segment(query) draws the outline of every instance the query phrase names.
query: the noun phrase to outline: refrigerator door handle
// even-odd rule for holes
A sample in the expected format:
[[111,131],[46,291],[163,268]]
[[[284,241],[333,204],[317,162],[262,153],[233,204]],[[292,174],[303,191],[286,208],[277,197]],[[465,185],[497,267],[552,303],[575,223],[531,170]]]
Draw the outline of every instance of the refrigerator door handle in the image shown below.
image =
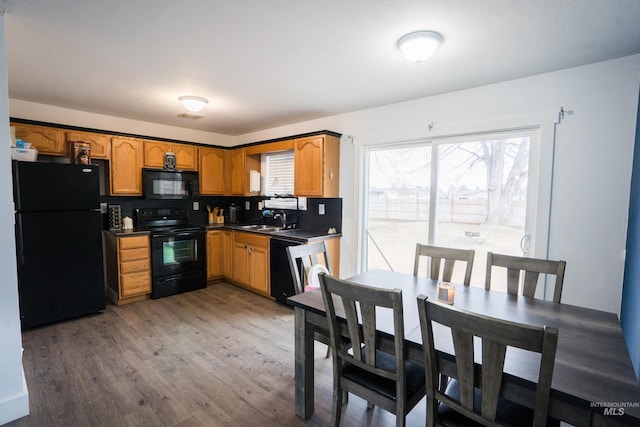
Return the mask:
[[22,223],[22,216],[17,214],[16,219],[16,243],[17,257],[18,265],[21,266],[25,265],[24,254],[23,230]]

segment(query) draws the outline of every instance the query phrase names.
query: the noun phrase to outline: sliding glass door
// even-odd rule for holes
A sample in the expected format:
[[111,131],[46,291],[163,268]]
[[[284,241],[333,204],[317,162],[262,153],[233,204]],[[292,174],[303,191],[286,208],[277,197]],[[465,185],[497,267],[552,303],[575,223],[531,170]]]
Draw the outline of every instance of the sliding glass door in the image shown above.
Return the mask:
[[[490,251],[504,254],[527,255],[533,219],[527,208],[530,196],[529,185],[531,181],[530,152],[535,136],[530,131],[506,134],[452,138],[420,142],[412,145],[375,147],[368,152],[368,170],[366,186],[365,222],[366,247],[364,251],[367,269],[379,268],[412,273],[416,243],[458,248],[475,249],[476,255],[472,285],[483,286],[485,273],[486,253]],[[462,268],[453,275],[455,279],[464,272]]]

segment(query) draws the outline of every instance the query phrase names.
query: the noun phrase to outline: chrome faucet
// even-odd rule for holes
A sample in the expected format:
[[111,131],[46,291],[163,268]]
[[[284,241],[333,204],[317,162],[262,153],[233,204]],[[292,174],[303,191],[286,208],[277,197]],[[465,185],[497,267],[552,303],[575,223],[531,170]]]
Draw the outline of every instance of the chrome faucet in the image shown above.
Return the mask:
[[287,224],[286,221],[286,214],[284,211],[280,211],[274,215],[274,219],[279,218],[281,219],[283,229],[284,227],[285,229]]

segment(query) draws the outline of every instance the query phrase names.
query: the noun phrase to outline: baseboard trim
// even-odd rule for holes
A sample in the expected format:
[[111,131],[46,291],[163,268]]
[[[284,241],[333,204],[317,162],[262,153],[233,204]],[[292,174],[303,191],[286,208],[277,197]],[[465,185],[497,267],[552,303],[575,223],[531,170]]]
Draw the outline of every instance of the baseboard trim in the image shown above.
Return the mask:
[[0,402],[0,426],[23,417],[29,415],[29,397],[28,390],[24,373],[24,368],[22,371],[22,392],[18,395],[4,401]]

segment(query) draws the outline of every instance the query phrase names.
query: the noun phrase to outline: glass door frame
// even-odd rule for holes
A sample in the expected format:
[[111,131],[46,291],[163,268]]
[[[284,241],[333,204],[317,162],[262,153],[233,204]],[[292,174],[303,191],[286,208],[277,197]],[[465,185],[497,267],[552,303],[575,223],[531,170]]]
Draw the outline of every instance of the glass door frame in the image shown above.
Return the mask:
[[[457,139],[480,138],[490,139],[492,135],[503,136],[508,133],[525,132],[531,137],[530,148],[527,217],[532,221],[526,226],[526,230],[531,230],[533,238],[530,242],[530,250],[528,256],[539,258],[549,258],[549,252],[554,158],[555,154],[555,126],[558,122],[557,113],[544,113],[525,117],[515,117],[510,119],[441,127],[438,132],[432,132],[431,128],[414,131],[393,137],[379,135],[371,137],[364,135],[360,137],[354,153],[356,162],[357,175],[355,196],[358,203],[357,252],[357,274],[367,270],[367,221],[369,161],[370,151],[388,148],[397,148],[415,145],[434,144],[444,141],[452,142]],[[553,289],[545,283],[538,291],[539,297],[551,298]],[[429,241],[435,236],[430,227],[435,227],[435,223],[429,225]],[[435,209],[435,204],[430,204],[430,210]],[[436,173],[437,169],[432,166],[432,173]],[[508,121],[512,126],[504,125]]]

